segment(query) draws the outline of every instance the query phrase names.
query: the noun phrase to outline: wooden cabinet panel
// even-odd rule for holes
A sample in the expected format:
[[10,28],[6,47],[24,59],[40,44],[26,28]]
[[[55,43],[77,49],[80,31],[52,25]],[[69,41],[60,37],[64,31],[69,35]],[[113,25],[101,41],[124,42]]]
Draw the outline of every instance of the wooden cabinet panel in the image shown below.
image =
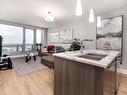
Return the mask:
[[55,88],[54,95],[114,95],[115,87],[115,65],[111,66],[111,68],[108,68],[106,69],[95,66],[94,66],[87,64],[81,63],[74,61],[61,58],[59,58],[55,57],[55,80],[54,78],[55,84]]
[[55,67],[54,65],[55,69],[54,76],[55,77],[54,82],[55,89],[54,90],[54,95],[70,95],[69,92],[69,72],[68,74],[69,70],[68,68],[69,68],[67,65],[67,60],[63,59],[55,58],[55,65],[54,63]]
[[68,68],[69,80],[69,95],[80,95],[80,79],[81,81],[80,76],[80,66],[81,68],[80,64],[75,64],[77,63],[73,61],[69,61],[68,59],[67,64]]
[[103,84],[104,80],[103,79],[104,75],[103,77],[104,73],[104,69],[96,67],[95,68],[95,87],[94,85],[95,91],[95,95],[103,95],[103,86],[104,86]]
[[93,66],[88,65],[90,66],[82,64],[81,65],[81,82],[80,80],[81,88],[81,95],[94,95],[95,93],[95,89],[94,91],[95,87],[94,89],[95,84],[94,81],[95,81],[95,77],[94,76],[95,72],[94,71],[96,70],[90,68],[93,68]]
[[115,91],[116,77],[116,65],[114,61],[111,65],[110,63],[110,66],[104,70],[104,80],[103,84],[104,86],[103,85],[104,91],[104,95],[114,95]]
[[[67,63],[62,64],[62,61],[61,61],[56,58],[55,57],[55,61],[54,68],[55,66],[54,76],[55,80],[54,78],[54,87],[55,87],[54,91],[54,95],[63,95],[61,94],[62,92],[62,88],[61,90],[62,82],[62,73],[63,69],[62,68],[64,64],[65,64]],[[64,60],[63,59],[63,61],[64,61]]]

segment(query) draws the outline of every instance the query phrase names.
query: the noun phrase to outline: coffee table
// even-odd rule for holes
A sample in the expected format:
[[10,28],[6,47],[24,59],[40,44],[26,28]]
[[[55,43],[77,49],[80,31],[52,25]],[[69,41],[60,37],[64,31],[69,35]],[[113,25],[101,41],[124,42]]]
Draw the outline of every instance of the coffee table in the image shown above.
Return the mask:
[[26,60],[24,61],[29,62],[31,60],[37,61],[36,60],[37,53],[33,52],[26,52],[26,55],[25,53]]

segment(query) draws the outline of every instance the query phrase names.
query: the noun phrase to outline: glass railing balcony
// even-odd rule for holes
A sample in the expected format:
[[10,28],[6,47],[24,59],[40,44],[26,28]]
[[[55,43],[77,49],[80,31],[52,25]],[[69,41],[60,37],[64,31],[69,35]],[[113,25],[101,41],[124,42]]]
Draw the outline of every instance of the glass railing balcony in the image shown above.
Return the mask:
[[2,48],[2,53],[4,54],[8,54],[15,53],[18,52],[16,53],[21,52],[23,51],[23,45],[19,44],[12,44],[14,45],[10,44],[12,45],[3,45]]

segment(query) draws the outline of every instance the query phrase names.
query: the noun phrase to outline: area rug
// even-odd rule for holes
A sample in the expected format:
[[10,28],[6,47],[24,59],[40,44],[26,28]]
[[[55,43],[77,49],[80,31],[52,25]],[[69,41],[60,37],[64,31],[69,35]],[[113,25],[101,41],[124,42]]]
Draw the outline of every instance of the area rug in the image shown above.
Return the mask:
[[44,69],[47,69],[48,67],[42,64],[41,65],[41,61],[40,56],[39,58],[38,56],[36,61],[30,60],[30,61],[26,63],[25,60],[25,58],[20,58],[12,59],[13,63],[13,67],[15,70],[17,74],[17,75],[22,76],[20,75],[25,75],[30,73],[33,72]]

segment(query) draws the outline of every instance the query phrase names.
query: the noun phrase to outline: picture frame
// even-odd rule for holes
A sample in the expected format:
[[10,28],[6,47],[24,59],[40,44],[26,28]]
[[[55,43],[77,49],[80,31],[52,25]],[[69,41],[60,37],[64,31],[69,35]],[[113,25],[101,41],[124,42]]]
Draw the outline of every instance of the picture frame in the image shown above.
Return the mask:
[[49,42],[52,44],[59,43],[59,32],[53,32],[49,34]]
[[96,36],[96,48],[98,49],[113,50],[122,51],[123,39],[123,16],[115,16],[117,17],[113,17],[102,19],[101,21],[102,25],[101,27],[97,27]]
[[73,29],[64,29],[60,31],[59,40],[61,44],[71,44],[73,40]]
[[101,27],[97,27],[96,36],[96,49],[107,50],[111,50],[120,51],[119,60],[120,64],[122,64],[123,48],[123,16],[121,15],[119,16],[118,16],[107,18],[102,19],[101,22],[102,26]]

